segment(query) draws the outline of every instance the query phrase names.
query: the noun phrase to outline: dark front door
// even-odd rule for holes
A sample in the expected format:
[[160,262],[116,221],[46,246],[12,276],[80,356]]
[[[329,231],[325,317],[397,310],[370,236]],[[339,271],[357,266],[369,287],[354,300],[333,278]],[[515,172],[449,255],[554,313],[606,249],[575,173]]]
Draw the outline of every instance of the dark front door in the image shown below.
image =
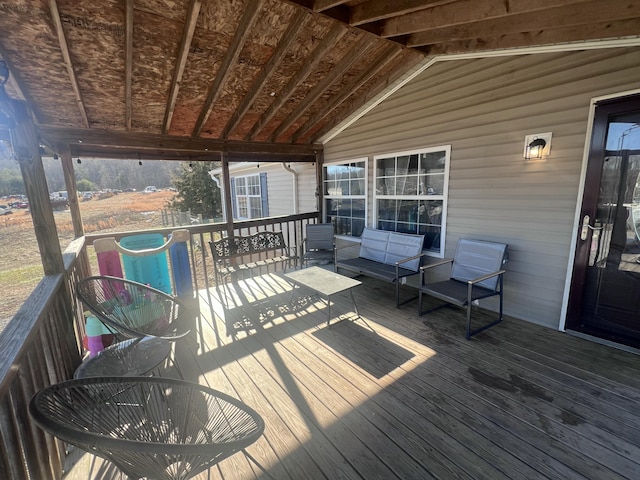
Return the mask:
[[596,107],[581,213],[581,224],[579,229],[566,324],[567,328],[635,347],[640,347],[640,96],[631,96],[599,103]]

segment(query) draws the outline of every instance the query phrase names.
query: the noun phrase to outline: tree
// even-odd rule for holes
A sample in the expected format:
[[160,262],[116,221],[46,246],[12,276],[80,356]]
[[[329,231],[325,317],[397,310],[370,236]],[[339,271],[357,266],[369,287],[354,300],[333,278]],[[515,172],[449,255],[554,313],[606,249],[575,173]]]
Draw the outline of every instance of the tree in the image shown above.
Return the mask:
[[90,191],[94,191],[98,190],[98,189],[97,185],[89,180],[85,179],[81,179],[76,182],[76,189],[81,192]]
[[182,211],[189,211],[193,214],[199,214],[206,218],[212,218],[221,217],[222,213],[220,189],[210,176],[208,172],[218,167],[218,162],[193,162],[190,167],[184,163],[178,171],[172,178],[172,182],[178,193],[170,205]]

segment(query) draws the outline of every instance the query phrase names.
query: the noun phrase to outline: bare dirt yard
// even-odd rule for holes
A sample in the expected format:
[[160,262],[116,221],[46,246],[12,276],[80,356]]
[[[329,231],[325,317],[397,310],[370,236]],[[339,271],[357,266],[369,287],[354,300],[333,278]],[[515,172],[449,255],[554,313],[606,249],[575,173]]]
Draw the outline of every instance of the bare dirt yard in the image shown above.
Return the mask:
[[[26,210],[14,209],[13,214],[0,217],[0,288],[2,293],[0,297],[0,331],[16,312],[43,276],[41,261],[33,224],[30,213]],[[168,208],[168,204],[176,193],[169,191],[160,191],[146,194],[138,192],[120,193],[109,198],[80,201],[80,207],[85,233],[135,230],[162,227],[162,210]],[[66,248],[73,239],[73,230],[70,211],[54,211],[55,220],[62,250]]]

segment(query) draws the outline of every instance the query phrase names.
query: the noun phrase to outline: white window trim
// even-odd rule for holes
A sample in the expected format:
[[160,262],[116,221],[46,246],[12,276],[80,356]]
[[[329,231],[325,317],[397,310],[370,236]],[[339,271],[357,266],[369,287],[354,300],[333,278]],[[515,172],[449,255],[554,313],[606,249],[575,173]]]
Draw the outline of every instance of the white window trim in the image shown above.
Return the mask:
[[[235,181],[234,188],[234,194],[236,211],[238,216],[237,220],[248,220],[255,219],[251,215],[251,210],[249,198],[258,198],[260,201],[260,216],[255,218],[262,218],[262,195],[260,179],[260,173],[255,174],[250,174],[238,176],[234,176]],[[258,195],[249,194],[249,177],[257,177],[258,181],[258,189],[260,190]],[[240,197],[247,199],[247,217],[240,216],[240,208],[239,201]],[[243,195],[238,194],[238,179],[244,179],[245,183],[244,187],[247,193]]]
[[[328,162],[323,164],[322,184],[321,188],[324,190],[325,177],[324,172],[327,167],[339,165],[345,165],[355,163],[364,162],[364,174],[365,172],[364,181],[364,195],[329,195],[327,194],[323,195],[323,221],[327,222],[327,214],[325,200],[330,199],[348,198],[353,199],[363,199],[365,203],[365,215],[364,222],[365,226],[368,225],[369,203],[368,197],[369,187],[369,157],[360,157],[352,159]],[[349,238],[358,238],[348,235],[340,235]]]
[[[440,234],[440,252],[425,251],[425,254],[440,258],[444,258],[446,234],[446,229],[448,214],[448,199],[449,177],[451,154],[451,145],[443,145],[441,146],[420,148],[411,150],[374,155],[373,181],[373,206],[374,228],[378,228],[378,205],[379,199],[432,200],[442,200],[443,204],[441,229]],[[446,151],[446,158],[444,172],[444,182],[442,195],[378,195],[376,187],[377,177],[377,165],[379,160],[395,157],[407,156],[441,151]]]

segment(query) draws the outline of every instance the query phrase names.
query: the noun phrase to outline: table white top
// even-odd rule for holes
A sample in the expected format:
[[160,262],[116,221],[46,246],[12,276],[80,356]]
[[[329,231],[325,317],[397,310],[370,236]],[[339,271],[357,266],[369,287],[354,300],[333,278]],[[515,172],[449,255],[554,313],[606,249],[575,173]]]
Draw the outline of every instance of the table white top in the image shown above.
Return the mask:
[[312,289],[322,295],[329,296],[352,288],[361,284],[361,282],[352,278],[315,266],[283,274],[289,279],[298,284]]

